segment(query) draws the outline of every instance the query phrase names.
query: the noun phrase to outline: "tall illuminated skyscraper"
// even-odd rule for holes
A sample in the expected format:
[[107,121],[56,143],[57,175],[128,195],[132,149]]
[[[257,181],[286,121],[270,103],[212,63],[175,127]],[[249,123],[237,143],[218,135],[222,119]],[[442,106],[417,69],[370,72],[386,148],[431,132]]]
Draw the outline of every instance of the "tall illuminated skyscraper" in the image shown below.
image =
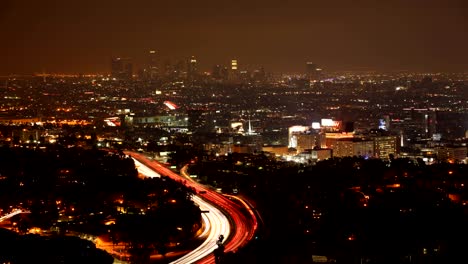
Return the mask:
[[193,79],[197,76],[198,72],[198,63],[196,58],[194,57],[196,56],[191,56],[190,60],[188,62],[187,76],[189,79]]
[[213,67],[212,73],[212,77],[215,79],[221,79],[221,74],[222,66],[218,64]]
[[315,63],[311,62],[307,62],[306,65],[306,78],[311,82],[315,82],[320,80],[321,79],[322,69],[318,67]]
[[236,59],[232,59],[230,65],[229,78],[231,81],[235,81],[239,80],[239,69],[238,60]]
[[128,58],[114,57],[111,61],[111,75],[113,78],[120,79],[131,79],[133,74],[133,65],[131,59],[132,58]]
[[151,79],[155,79],[158,77],[159,73],[158,63],[157,58],[157,52],[154,50],[150,50],[149,53],[148,72],[149,78]]
[[233,71],[237,71],[238,69],[238,61],[236,59],[232,59],[234,60],[231,60],[231,70]]

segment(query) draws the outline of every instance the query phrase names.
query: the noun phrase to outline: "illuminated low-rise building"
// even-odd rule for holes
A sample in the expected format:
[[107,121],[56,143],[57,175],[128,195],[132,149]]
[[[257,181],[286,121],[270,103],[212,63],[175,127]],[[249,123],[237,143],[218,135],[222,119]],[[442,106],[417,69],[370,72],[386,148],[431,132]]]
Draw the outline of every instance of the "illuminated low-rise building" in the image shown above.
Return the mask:
[[281,156],[288,155],[289,153],[289,148],[286,146],[263,146],[262,151],[270,153],[272,153],[276,156]]
[[324,135],[315,133],[293,133],[293,137],[295,135],[297,144],[296,145],[297,152],[300,153],[306,150],[307,149],[312,149],[321,146],[324,138]]
[[350,139],[354,138],[354,134],[353,133],[349,133],[343,132],[341,133],[325,133],[325,140],[324,145],[322,142],[322,147],[324,148],[328,148],[335,149],[336,145],[339,140],[346,139]]
[[333,150],[324,148],[322,149],[315,149],[311,150],[311,159],[314,160],[318,161],[328,159],[332,157],[332,151]]
[[466,160],[467,158],[467,147],[465,146],[454,146],[452,147],[446,146],[442,147],[438,147],[435,149],[437,154],[437,159],[442,160],[447,160],[451,162],[462,162]]
[[392,136],[377,136],[373,137],[374,143],[374,149],[375,157],[383,159],[387,159],[392,155],[397,156],[399,153],[399,141],[398,136]]
[[333,156],[336,157],[357,156],[370,157],[374,157],[374,142],[370,140],[352,139],[342,139],[337,141],[334,149],[333,150]]
[[133,124],[136,125],[151,125],[155,126],[174,127],[187,127],[188,125],[188,120],[187,116],[183,115],[160,115],[158,116],[135,116],[133,119]]

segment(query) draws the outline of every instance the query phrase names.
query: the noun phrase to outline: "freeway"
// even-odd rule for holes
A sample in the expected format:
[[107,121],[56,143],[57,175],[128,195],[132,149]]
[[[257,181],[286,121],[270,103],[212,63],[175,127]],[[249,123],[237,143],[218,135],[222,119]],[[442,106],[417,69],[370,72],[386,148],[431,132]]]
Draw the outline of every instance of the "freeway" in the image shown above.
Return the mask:
[[[202,233],[198,236],[204,239],[204,242],[192,251],[177,259],[170,264],[176,264],[193,263],[211,254],[214,249],[217,248],[216,242],[221,234],[225,237],[229,237],[230,231],[230,224],[228,218],[219,210],[208,202],[195,194],[192,199],[199,207],[201,211],[210,212],[208,213],[202,213],[202,219],[204,228]],[[159,177],[161,175],[150,168],[133,157],[137,169],[141,177]]]
[[135,167],[136,167],[140,176],[146,178],[152,178],[157,177],[155,178],[160,178],[160,174],[157,173],[153,170],[149,168],[135,159],[133,159],[135,163]]
[[3,221],[12,217],[19,214],[24,213],[30,213],[30,211],[19,209],[16,209],[12,210],[12,212],[6,214],[0,217],[0,222],[4,222]]
[[225,237],[228,237],[230,233],[230,228],[229,221],[225,215],[215,207],[208,203],[198,196],[194,196],[193,199],[195,203],[197,203],[202,211],[209,211],[209,213],[203,213],[202,216],[204,219],[205,226],[204,235],[206,235],[206,240],[198,247],[192,251],[180,258],[170,263],[172,264],[193,263],[211,254],[217,246],[216,242],[219,236],[222,235]]
[[[227,239],[224,245],[226,252],[233,252],[245,245],[254,237],[258,224],[255,214],[244,213],[245,208],[237,203],[205,186],[193,181],[189,181],[156,161],[149,159],[141,153],[127,151],[125,153],[156,172],[161,175],[167,176],[178,181],[182,181],[187,186],[195,189],[199,196],[195,196],[196,202],[206,201],[206,205],[215,206],[218,211],[210,211],[207,215],[214,214],[218,215],[217,218],[224,214],[228,216],[230,225],[223,224],[220,226],[228,227],[229,231],[229,236],[223,236]],[[202,250],[198,248],[188,254],[195,254],[197,259],[187,260],[182,260],[182,262],[173,262],[176,263],[192,263],[196,261],[203,264],[214,263],[214,259],[213,250],[217,248],[214,236],[207,239],[211,244]]]

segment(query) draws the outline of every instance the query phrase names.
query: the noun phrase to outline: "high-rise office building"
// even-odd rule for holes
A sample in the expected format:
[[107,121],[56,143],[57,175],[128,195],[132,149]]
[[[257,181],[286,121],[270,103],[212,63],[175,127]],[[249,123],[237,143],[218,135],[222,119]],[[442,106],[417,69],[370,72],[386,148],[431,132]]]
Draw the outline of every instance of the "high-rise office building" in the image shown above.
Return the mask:
[[254,71],[253,74],[253,80],[257,82],[264,82],[266,79],[266,73],[264,68],[262,67],[260,67],[260,68]]
[[307,62],[306,65],[306,78],[311,82],[315,82],[320,81],[320,80],[322,76],[322,69],[318,67],[315,63],[311,62]]
[[231,70],[233,71],[237,71],[238,69],[238,61],[236,59],[232,59],[234,60],[231,60]]
[[227,66],[219,65],[220,64],[213,66],[212,76],[214,79],[219,80],[224,80],[224,81],[228,79],[229,77],[229,69]]
[[396,127],[391,127],[392,130],[403,130],[405,136],[411,140],[432,139],[433,135],[437,133],[437,128],[436,126],[438,122],[437,114],[435,109],[425,108],[417,109],[412,107],[410,108],[404,108],[402,112],[402,122],[399,124],[395,123],[394,126]]
[[174,72],[174,67],[169,60],[165,60],[167,61],[164,61],[163,66],[162,64],[161,74],[163,74],[167,77],[168,76],[173,76]]
[[182,78],[185,76],[186,78],[188,74],[187,71],[187,62],[184,60],[180,60],[170,67],[171,72],[170,76],[174,78]]
[[[435,126],[437,131],[442,137],[442,138],[451,140],[453,139],[462,138],[466,137],[466,133],[468,132],[468,113],[464,112],[464,113],[448,110],[450,111],[437,111],[434,121],[430,124]],[[431,116],[429,113],[429,120],[431,120]]]
[[188,61],[187,74],[187,78],[192,79],[194,79],[198,74],[198,63],[196,58],[194,57],[196,56],[191,56],[190,60]]
[[157,58],[157,52],[154,50],[150,50],[149,53],[148,70],[148,74],[150,79],[156,79],[159,75],[159,70]]
[[112,58],[111,61],[111,76],[115,78],[118,78],[119,74],[122,72],[123,68],[123,63],[121,59],[122,58],[116,57],[118,58]]
[[223,66],[225,67],[222,67],[221,72],[221,78],[224,80],[228,80],[229,78],[229,70],[227,66]]
[[115,57],[111,59],[111,75],[113,78],[120,79],[131,79],[133,75],[133,65],[131,59],[132,58],[127,58]]
[[212,76],[215,79],[221,79],[221,76],[222,66],[218,64],[213,67]]
[[239,79],[239,69],[238,60],[236,59],[232,59],[230,63],[229,78],[231,81],[235,81]]

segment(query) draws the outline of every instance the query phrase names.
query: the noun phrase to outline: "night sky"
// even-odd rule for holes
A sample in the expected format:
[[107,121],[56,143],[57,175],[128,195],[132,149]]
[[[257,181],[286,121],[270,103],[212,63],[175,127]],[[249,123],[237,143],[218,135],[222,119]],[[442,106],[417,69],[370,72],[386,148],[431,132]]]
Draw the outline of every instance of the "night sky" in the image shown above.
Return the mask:
[[468,0],[310,0],[306,1],[224,0],[133,0],[0,0],[0,74],[45,72],[68,73],[108,73],[111,56],[133,57],[137,69],[143,66],[148,50],[153,49],[159,52],[162,61],[181,59],[193,55],[197,57],[202,70],[211,70],[214,64],[226,64],[232,58],[238,58],[241,67],[256,67],[263,65],[267,71],[304,72],[306,61],[313,61],[327,70],[380,70],[453,71],[468,72]]

